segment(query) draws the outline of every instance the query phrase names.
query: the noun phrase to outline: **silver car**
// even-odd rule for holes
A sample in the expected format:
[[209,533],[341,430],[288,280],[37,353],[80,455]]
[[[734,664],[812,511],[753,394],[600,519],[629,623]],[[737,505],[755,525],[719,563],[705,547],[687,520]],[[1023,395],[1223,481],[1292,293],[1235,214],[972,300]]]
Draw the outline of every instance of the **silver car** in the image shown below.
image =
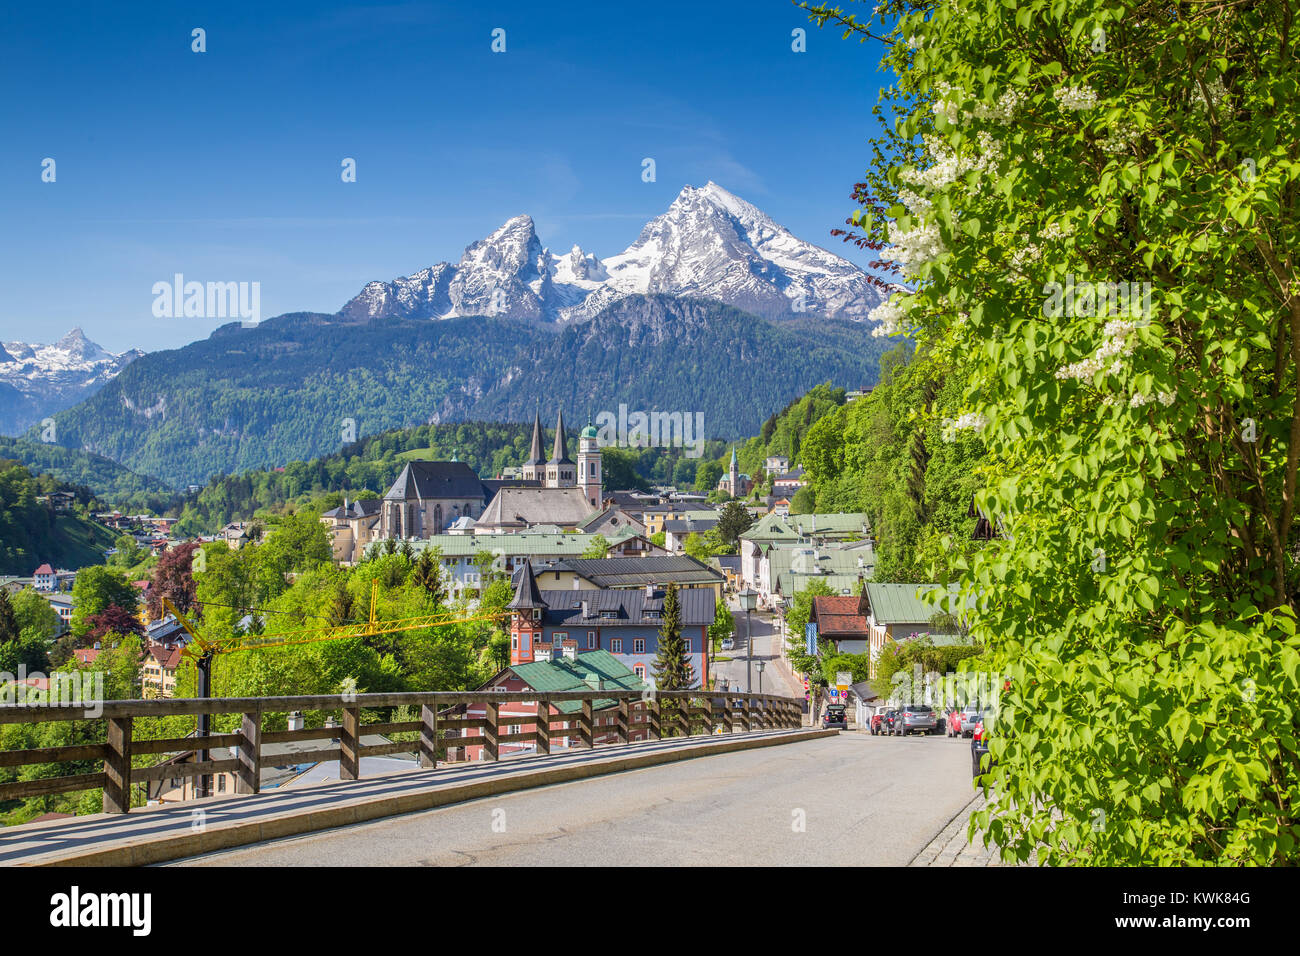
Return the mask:
[[925,734],[933,733],[935,726],[935,713],[930,707],[922,705],[908,705],[900,711],[895,720],[894,727],[895,734],[905,736],[911,733],[919,732]]

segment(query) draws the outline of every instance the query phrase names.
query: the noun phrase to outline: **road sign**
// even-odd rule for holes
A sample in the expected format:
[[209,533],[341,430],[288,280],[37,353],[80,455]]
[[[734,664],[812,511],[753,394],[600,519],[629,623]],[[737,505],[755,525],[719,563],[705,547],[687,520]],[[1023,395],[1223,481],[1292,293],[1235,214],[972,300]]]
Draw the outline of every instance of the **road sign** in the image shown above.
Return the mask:
[[838,699],[839,695],[839,691],[832,687],[829,691],[829,696],[833,699]]
[[837,672],[837,686],[840,691],[847,691],[852,682],[852,676],[851,672]]
[[811,656],[817,655],[817,624],[814,622],[808,622],[805,627],[806,649],[806,653]]

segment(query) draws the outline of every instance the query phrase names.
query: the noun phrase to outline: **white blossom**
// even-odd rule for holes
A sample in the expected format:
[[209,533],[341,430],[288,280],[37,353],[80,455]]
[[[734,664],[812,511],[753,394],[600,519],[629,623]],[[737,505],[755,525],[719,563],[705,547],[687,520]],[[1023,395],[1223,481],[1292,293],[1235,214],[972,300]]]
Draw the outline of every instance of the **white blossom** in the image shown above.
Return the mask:
[[1122,367],[1119,360],[1133,353],[1136,344],[1129,340],[1139,325],[1129,320],[1117,319],[1107,322],[1104,327],[1102,344],[1091,357],[1065,366],[1057,370],[1055,377],[1059,380],[1088,380],[1105,367],[1109,374],[1118,374]]
[[1067,85],[1055,88],[1053,92],[1054,97],[1061,108],[1076,111],[1089,110],[1095,107],[1097,102],[1097,95],[1090,87]]
[[894,295],[883,301],[868,314],[868,320],[879,323],[872,331],[872,336],[881,337],[896,334],[900,331],[911,301],[906,296]]
[[890,248],[882,254],[882,259],[898,263],[908,275],[916,275],[924,264],[937,258],[946,251],[937,224],[923,223],[910,230],[900,230],[897,223],[891,223],[888,236]]

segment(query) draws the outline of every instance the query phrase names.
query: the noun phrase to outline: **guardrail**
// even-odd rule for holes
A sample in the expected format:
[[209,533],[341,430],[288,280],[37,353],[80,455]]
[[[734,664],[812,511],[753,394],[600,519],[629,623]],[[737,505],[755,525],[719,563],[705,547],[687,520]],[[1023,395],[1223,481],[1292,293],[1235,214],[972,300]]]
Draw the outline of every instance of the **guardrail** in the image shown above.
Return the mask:
[[[502,744],[534,744],[537,754],[549,754],[553,743],[565,738],[579,749],[635,744],[634,736],[654,740],[675,736],[799,728],[802,724],[801,701],[770,695],[697,691],[594,690],[558,692],[421,692],[255,698],[210,698],[104,701],[90,717],[66,706],[0,706],[0,724],[93,720],[107,723],[104,743],[0,752],[0,769],[103,760],[103,770],[0,783],[0,801],[102,788],[105,813],[128,813],[133,784],[233,772],[238,794],[259,793],[265,744],[325,740],[339,745],[289,755],[294,764],[338,760],[341,780],[359,779],[361,757],[417,752],[420,767],[434,770],[453,751],[479,746],[484,760],[500,760]],[[236,732],[159,739],[134,739],[133,720],[147,717],[192,716],[237,713],[242,719]],[[263,730],[266,714],[340,711],[341,724],[289,730]],[[234,759],[132,766],[139,756],[192,753],[204,758],[214,748],[234,748]],[[420,707],[420,720],[361,723],[362,711],[390,710],[401,707]],[[418,732],[419,740],[363,745],[362,736]],[[532,712],[500,713],[505,704],[532,705]],[[572,713],[561,712],[553,705],[577,701],[582,705]],[[521,727],[519,732],[501,734],[502,724]],[[596,711],[594,701],[614,702]],[[469,711],[482,706],[481,716]]]

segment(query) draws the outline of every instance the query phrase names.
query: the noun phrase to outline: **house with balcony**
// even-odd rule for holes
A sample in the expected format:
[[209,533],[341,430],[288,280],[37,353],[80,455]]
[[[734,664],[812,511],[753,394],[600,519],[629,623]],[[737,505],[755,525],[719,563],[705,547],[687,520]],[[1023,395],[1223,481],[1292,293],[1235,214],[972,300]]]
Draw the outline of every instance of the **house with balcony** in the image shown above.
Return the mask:
[[[605,650],[641,680],[653,679],[653,662],[659,650],[659,633],[663,623],[665,590],[653,584],[632,588],[604,588],[580,587],[549,591],[539,584],[531,565],[524,565],[516,576],[515,597],[508,606],[511,612],[511,665],[557,659],[569,641],[575,653]],[[714,619],[715,597],[712,588],[678,590],[682,635],[694,677],[693,686],[701,686],[708,667],[707,629]]]

